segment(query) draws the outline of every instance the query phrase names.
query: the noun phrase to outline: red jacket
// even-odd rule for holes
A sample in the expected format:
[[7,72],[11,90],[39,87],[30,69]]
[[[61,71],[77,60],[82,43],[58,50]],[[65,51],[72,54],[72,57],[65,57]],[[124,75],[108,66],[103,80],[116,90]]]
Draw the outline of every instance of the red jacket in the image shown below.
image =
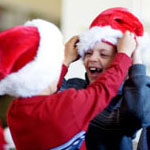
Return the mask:
[[46,150],[50,149],[54,150],[56,149],[58,150],[70,148],[71,150],[79,148],[84,138],[85,134],[87,130],[88,124],[93,117],[100,112],[107,106],[110,101],[116,94],[123,80],[124,80],[131,62],[130,58],[124,54],[116,54],[116,55],[111,65],[96,81],[89,85],[87,89],[79,90],[71,89],[55,94],[43,96],[34,96],[30,98],[20,98],[13,101],[9,109],[8,116],[8,122],[17,150]]

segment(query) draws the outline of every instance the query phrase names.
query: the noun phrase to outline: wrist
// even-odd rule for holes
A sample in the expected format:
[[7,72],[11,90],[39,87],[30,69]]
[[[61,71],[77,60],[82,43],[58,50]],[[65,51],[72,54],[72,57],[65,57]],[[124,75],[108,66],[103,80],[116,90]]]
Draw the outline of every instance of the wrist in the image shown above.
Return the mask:
[[63,63],[65,66],[69,67],[69,66],[71,62],[67,60],[64,60]]
[[138,64],[143,64],[142,61],[135,61],[137,62],[133,61],[133,65]]
[[118,53],[122,53],[128,56],[129,57],[131,57],[131,54],[124,51],[118,51]]

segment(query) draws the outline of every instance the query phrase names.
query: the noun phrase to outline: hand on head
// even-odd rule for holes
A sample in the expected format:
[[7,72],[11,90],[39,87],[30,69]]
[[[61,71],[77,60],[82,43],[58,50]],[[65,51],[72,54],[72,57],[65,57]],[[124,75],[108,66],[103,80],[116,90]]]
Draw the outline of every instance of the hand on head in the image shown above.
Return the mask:
[[136,48],[136,41],[134,37],[134,34],[129,31],[126,31],[123,36],[123,37],[118,40],[117,47],[118,52],[124,53],[128,55],[130,57],[131,57]]
[[68,42],[67,41],[65,45],[65,49],[64,64],[67,66],[71,65],[69,64],[79,59],[79,56],[77,50],[76,44],[79,40],[79,37],[77,36],[73,36]]
[[135,51],[134,51],[132,56],[133,64],[143,64],[142,56],[141,53],[141,49],[140,51],[138,41],[136,41],[137,45]]

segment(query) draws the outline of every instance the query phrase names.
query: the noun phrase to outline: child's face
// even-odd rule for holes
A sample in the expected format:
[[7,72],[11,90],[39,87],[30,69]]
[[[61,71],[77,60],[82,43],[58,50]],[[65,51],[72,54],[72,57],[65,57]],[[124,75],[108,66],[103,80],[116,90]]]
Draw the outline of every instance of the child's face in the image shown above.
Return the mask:
[[93,48],[93,49],[88,50],[86,54],[85,55],[84,60],[83,60],[86,71],[89,79],[90,83],[96,80],[99,75],[103,72],[104,72],[107,67],[109,66],[113,59],[116,53],[116,48],[111,45],[107,44],[102,42],[103,43],[96,43],[94,47]]

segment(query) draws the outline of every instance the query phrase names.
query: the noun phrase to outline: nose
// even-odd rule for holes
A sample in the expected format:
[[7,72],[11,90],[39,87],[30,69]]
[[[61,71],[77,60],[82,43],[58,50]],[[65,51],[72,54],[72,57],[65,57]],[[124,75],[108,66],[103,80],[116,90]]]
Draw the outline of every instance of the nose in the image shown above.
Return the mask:
[[97,61],[101,58],[98,57],[100,57],[98,53],[97,52],[93,52],[89,59],[91,60],[89,61]]

